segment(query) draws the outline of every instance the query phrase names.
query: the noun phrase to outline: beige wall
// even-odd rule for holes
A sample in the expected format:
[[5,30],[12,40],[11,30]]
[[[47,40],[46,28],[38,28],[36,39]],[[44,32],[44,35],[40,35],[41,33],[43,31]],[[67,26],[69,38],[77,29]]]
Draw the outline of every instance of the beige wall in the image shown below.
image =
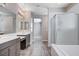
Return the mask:
[[42,17],[42,29],[43,41],[48,41],[48,16],[46,15]]

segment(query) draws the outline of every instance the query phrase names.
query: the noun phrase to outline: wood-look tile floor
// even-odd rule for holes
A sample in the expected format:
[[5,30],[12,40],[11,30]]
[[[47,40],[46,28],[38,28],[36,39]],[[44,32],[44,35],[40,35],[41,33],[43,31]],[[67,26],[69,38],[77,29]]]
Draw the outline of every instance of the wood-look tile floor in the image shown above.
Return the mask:
[[21,56],[50,56],[49,50],[46,44],[47,43],[42,42],[40,39],[40,37],[39,39],[37,38],[35,38],[35,40],[31,46],[24,50],[21,50]]

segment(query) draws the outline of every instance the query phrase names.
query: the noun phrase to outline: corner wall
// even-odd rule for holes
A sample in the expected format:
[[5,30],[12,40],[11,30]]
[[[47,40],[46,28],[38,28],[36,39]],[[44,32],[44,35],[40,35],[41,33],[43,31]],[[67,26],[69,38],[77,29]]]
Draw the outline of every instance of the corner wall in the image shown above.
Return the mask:
[[43,38],[42,36],[43,40],[44,41],[48,42],[48,15],[44,15],[42,18],[42,34]]

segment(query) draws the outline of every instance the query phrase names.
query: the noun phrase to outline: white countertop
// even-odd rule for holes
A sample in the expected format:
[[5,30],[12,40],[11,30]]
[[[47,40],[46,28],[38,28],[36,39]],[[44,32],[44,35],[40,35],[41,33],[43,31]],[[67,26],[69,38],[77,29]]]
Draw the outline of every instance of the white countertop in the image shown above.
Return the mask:
[[55,50],[59,56],[79,56],[79,45],[58,45],[52,44],[52,46]]
[[8,34],[9,35],[27,35],[31,33],[30,31],[22,31],[20,32],[19,32]]
[[0,35],[0,44],[2,44],[9,41],[19,38],[20,37],[15,36],[5,35]]
[[[8,34],[0,35],[0,44],[4,43],[8,41],[13,40],[19,38],[19,36],[16,35],[25,35],[30,34],[30,31],[22,31],[20,32]],[[20,38],[21,38],[22,37],[20,37]]]

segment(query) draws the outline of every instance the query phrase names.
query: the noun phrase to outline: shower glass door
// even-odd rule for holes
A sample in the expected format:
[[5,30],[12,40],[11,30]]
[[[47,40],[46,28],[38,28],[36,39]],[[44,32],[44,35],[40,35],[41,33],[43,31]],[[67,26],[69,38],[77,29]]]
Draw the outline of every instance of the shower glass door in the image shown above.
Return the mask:
[[78,15],[74,14],[59,14],[61,15],[56,15],[56,18],[55,23],[56,25],[56,29],[55,32],[56,30],[55,37],[56,44],[63,45],[77,45],[78,43],[78,22],[77,24],[78,20]]

